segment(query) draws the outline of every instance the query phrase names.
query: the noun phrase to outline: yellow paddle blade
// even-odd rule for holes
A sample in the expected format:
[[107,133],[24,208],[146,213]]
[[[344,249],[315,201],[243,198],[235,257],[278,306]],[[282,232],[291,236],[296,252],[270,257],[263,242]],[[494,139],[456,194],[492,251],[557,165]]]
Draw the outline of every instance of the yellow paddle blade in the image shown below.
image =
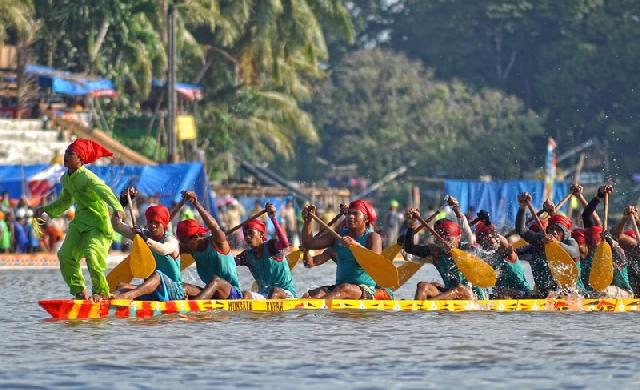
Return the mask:
[[155,271],[156,265],[155,259],[151,251],[140,235],[136,235],[133,240],[133,243],[129,261],[131,270],[134,277],[141,278],[147,278]]
[[589,284],[597,291],[601,291],[607,288],[613,281],[613,261],[612,249],[607,241],[602,241],[596,248],[589,277]]
[[528,245],[527,241],[526,241],[523,239],[519,239],[519,240],[513,243],[512,246],[515,249],[517,249],[525,246]]
[[192,265],[195,261],[194,256],[193,258],[192,254],[186,253],[181,253],[180,256],[180,267],[181,271],[187,268]]
[[559,286],[563,288],[575,286],[578,278],[578,270],[575,262],[564,248],[557,242],[553,241],[545,244],[545,255],[547,259],[547,263],[550,269],[553,279]]
[[407,282],[417,271],[421,269],[424,263],[419,263],[408,261],[397,267],[398,276],[399,280],[399,285],[393,289],[395,291]]
[[297,264],[302,257],[303,253],[303,251],[299,249],[294,249],[286,256],[289,267],[291,271]]
[[399,244],[396,243],[391,245],[386,248],[384,248],[382,252],[382,256],[383,256],[389,260],[393,261],[402,248]]
[[110,291],[114,291],[120,283],[130,283],[133,278],[133,274],[132,274],[129,261],[131,257],[127,256],[114,268],[109,272],[106,277],[109,287]]
[[467,280],[477,287],[486,288],[494,286],[496,283],[496,272],[491,266],[479,258],[457,248],[452,248],[451,253],[452,257],[458,268]]
[[361,246],[354,245],[349,247],[349,248],[357,261],[360,265],[373,279],[379,286],[392,289],[397,287],[400,285],[397,270],[393,263],[383,256]]

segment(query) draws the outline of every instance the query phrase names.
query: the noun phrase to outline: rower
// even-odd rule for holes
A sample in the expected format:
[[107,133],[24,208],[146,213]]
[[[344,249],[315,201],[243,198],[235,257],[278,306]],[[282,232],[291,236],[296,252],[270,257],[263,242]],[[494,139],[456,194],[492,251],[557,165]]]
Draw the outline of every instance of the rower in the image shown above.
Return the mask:
[[[461,248],[463,230],[457,222],[445,218],[437,220],[434,225],[434,229],[448,245],[443,245],[439,242],[433,244],[421,245],[414,244],[413,238],[420,215],[418,209],[412,208],[407,211],[408,229],[405,235],[404,249],[407,253],[421,257],[431,256],[434,260],[434,264],[441,276],[443,283],[438,280],[425,281],[417,282],[415,300],[422,300],[428,299],[447,300],[473,299],[474,292],[481,299],[486,298],[486,291],[476,287],[468,288],[468,282],[456,265],[451,256],[450,248]],[[474,242],[474,238],[468,238],[470,242]],[[466,221],[466,217],[460,213],[462,218]]]
[[231,252],[231,248],[225,234],[216,221],[204,208],[198,200],[194,191],[182,191],[183,201],[191,203],[197,211],[208,228],[201,226],[195,219],[186,219],[178,223],[176,233],[180,243],[181,253],[191,253],[195,260],[197,272],[200,278],[205,284],[205,288],[189,285],[189,299],[242,299],[243,295],[238,279],[235,260]]
[[[112,220],[115,230],[123,236],[132,240],[136,234],[140,235],[151,250],[156,262],[156,268],[152,274],[144,280],[142,284],[136,285],[129,283],[121,283],[113,294],[115,298],[160,301],[181,300],[185,298],[185,294],[182,282],[180,270],[179,242],[168,230],[170,215],[169,211],[165,206],[155,205],[147,208],[145,212],[146,226],[130,226],[125,223],[116,215]],[[124,192],[132,190],[128,188]]]
[[[613,186],[609,185],[604,185],[599,187],[595,197],[591,200],[585,208],[582,214],[583,222],[585,229],[586,242],[588,247],[588,254],[585,260],[582,264],[581,275],[585,286],[587,286],[587,294],[597,297],[620,298],[630,298],[633,294],[631,285],[629,281],[626,255],[620,246],[613,238],[610,232],[604,231],[602,226],[599,226],[599,221],[594,220],[593,216],[598,205],[605,196],[613,192]],[[613,261],[613,279],[611,285],[606,288],[602,291],[594,291],[589,284],[589,278],[592,266],[593,259],[597,246],[601,243],[602,239],[606,240],[612,249]]]
[[629,281],[633,292],[636,297],[640,296],[640,248],[638,238],[635,229],[625,229],[626,224],[633,219],[638,220],[638,212],[635,206],[629,205],[623,210],[623,216],[613,232],[613,236],[617,239],[621,247],[625,252],[628,262],[628,271]]
[[525,276],[524,270],[518,257],[514,250],[506,238],[497,232],[494,224],[492,224],[487,213],[485,219],[476,223],[476,236],[478,244],[476,253],[491,265],[497,271],[498,277],[495,285],[490,296],[491,298],[506,299],[523,298],[530,294],[532,289]]
[[[94,141],[83,139],[77,139],[66,148],[64,156],[64,165],[68,170],[61,178],[62,190],[58,199],[44,207],[36,208],[35,217],[39,217],[45,212],[52,218],[63,214],[75,202],[77,214],[69,226],[62,246],[58,252],[61,273],[73,296],[80,299],[91,299],[98,301],[108,297],[109,289],[105,274],[107,254],[112,243],[113,232],[109,217],[109,206],[119,218],[124,218],[124,211],[117,198],[110,188],[96,175],[83,166],[103,157],[113,156],[111,152]],[[86,261],[92,281],[92,296],[85,289],[85,283],[80,264],[82,257]]]
[[302,245],[305,249],[318,250],[332,248],[333,252],[329,251],[311,261],[307,260],[304,265],[311,266],[319,265],[334,257],[337,264],[335,284],[319,287],[308,291],[305,297],[330,299],[366,299],[387,300],[393,297],[391,290],[378,287],[372,277],[362,268],[345,243],[349,245],[359,245],[367,248],[378,254],[382,253],[382,242],[379,234],[372,229],[377,217],[375,209],[369,202],[359,199],[349,203],[347,213],[346,226],[338,231],[344,242],[335,239],[333,235],[327,234],[312,235],[311,214],[315,214],[316,210],[315,206],[307,206],[303,211]]
[[[577,242],[572,238],[570,233],[572,225],[572,221],[561,214],[554,214],[549,217],[545,232],[535,231],[525,226],[525,212],[532,198],[530,194],[525,192],[519,195],[518,199],[520,207],[516,216],[516,229],[518,234],[526,241],[530,244],[531,256],[529,260],[531,267],[536,289],[534,295],[541,297],[545,297],[557,288],[548,265],[544,249],[544,243],[556,240],[579,265],[580,257],[579,248]],[[580,278],[578,278],[578,285],[582,284]]]
[[248,249],[236,256],[236,265],[248,267],[258,286],[258,292],[248,292],[248,296],[254,299],[283,299],[296,297],[296,292],[291,273],[285,257],[289,243],[286,235],[276,218],[276,207],[272,204],[267,202],[265,209],[275,229],[277,238],[266,240],[266,224],[260,219],[254,218],[247,221],[243,226],[243,232]]

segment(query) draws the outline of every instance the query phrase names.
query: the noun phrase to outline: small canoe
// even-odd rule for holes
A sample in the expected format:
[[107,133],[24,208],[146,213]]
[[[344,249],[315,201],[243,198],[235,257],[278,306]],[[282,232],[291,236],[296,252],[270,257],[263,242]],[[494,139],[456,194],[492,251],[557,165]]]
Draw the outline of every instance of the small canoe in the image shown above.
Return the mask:
[[495,311],[499,312],[524,311],[575,311],[635,312],[640,311],[640,299],[581,299],[577,300],[551,299],[495,300],[444,300],[440,301],[432,300],[419,301],[413,300],[388,300],[384,301],[364,300],[332,300],[329,308],[324,299],[285,299],[263,300],[187,300],[163,302],[149,301],[111,300],[98,303],[89,301],[66,299],[50,299],[39,301],[40,306],[56,319],[95,319],[112,317],[117,318],[147,318],[170,314],[180,314],[219,311],[276,312],[294,310],[358,310],[381,311],[451,311],[455,312],[474,311]]

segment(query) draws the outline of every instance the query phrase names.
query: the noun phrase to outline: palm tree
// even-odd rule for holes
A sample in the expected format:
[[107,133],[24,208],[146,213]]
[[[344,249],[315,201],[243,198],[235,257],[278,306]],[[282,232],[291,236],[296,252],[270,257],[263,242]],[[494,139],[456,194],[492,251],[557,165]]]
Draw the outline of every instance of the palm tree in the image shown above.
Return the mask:
[[8,30],[13,30],[19,33],[28,32],[33,23],[32,17],[34,9],[31,0],[2,0],[0,3],[0,44],[3,44],[7,36]]

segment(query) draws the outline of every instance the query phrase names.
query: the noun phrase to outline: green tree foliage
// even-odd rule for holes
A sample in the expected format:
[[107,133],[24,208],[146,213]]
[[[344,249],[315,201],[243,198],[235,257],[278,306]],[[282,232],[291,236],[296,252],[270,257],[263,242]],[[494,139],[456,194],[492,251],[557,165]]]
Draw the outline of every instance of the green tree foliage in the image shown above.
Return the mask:
[[491,86],[519,96],[528,106],[539,112],[545,112],[547,134],[557,138],[563,150],[591,138],[610,141],[620,160],[624,145],[615,146],[631,128],[636,128],[638,124],[640,76],[637,71],[640,53],[640,2],[629,0],[480,0],[476,1],[454,0],[400,0],[402,10],[393,15],[390,44],[395,50],[400,50],[434,68],[438,77],[460,79],[477,86]]
[[377,49],[360,51],[348,54],[334,69],[330,79],[321,88],[312,106],[312,111],[322,139],[318,154],[335,164],[357,163],[361,174],[372,179],[377,179],[401,165],[414,160],[418,163],[414,172],[429,176],[439,172],[454,177],[474,177],[488,173],[504,178],[518,176],[522,170],[530,168],[536,163],[530,158],[534,150],[531,140],[542,133],[541,119],[525,108],[518,99],[493,89],[472,89],[457,81],[443,82],[435,79],[432,72],[425,69],[419,61],[409,60],[403,55]]

